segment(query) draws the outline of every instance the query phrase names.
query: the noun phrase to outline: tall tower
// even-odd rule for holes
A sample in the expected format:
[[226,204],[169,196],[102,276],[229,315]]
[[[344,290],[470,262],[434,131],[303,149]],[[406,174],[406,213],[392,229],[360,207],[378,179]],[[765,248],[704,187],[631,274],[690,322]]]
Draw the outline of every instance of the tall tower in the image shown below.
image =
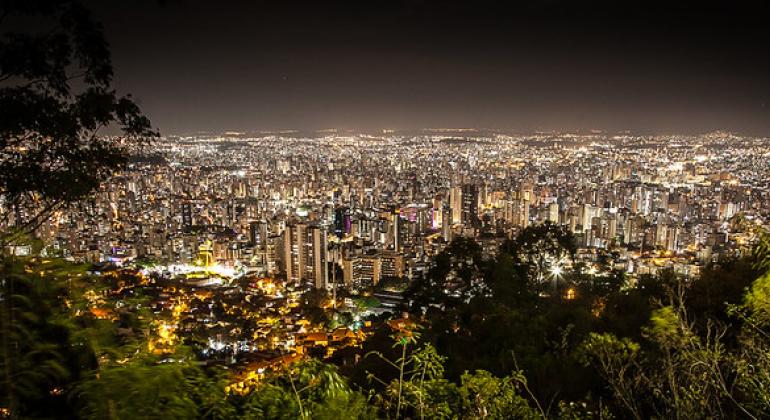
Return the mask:
[[443,225],[443,205],[442,201],[440,197],[434,197],[432,209],[432,229],[440,229]]
[[308,263],[310,260],[310,244],[308,238],[307,224],[303,223],[297,223],[292,225],[287,225],[284,231],[283,241],[284,263],[287,281],[299,284],[304,280],[308,278]]
[[520,205],[519,220],[519,224],[522,228],[526,228],[529,224],[529,219],[530,207],[534,199],[534,192],[532,184],[528,182],[524,182],[520,185],[519,192]]
[[453,224],[458,224],[462,222],[462,191],[460,187],[456,186],[451,188],[450,193],[451,220],[450,222]]
[[590,204],[584,204],[583,208],[582,221],[583,231],[585,232],[590,230],[592,226],[592,220],[595,214],[594,207]]
[[451,217],[451,211],[448,207],[443,210],[443,218],[444,222],[442,226],[442,235],[446,241],[452,241],[452,224],[450,223]]
[[558,203],[552,203],[549,205],[549,209],[548,220],[553,223],[558,224],[559,222],[559,207]]
[[295,277],[296,274],[294,270],[293,258],[292,245],[292,231],[291,227],[287,227],[283,232],[282,248],[283,252],[283,261],[284,269],[286,276],[287,282],[292,281]]
[[462,223],[466,225],[475,226],[479,225],[478,208],[479,193],[476,184],[467,184],[463,186],[461,195],[462,199]]
[[351,220],[350,209],[347,207],[339,207],[335,209],[334,216],[334,226],[335,234],[340,238],[344,236],[345,234],[350,232],[351,226]]
[[393,215],[393,225],[394,247],[395,252],[399,252],[401,244],[400,237],[402,228],[401,224],[402,224],[401,220],[400,209],[396,209]]
[[530,202],[534,200],[534,193],[532,184],[528,183],[529,182],[525,182],[520,185],[519,197],[521,200],[530,201]]
[[522,228],[527,228],[529,224],[530,204],[530,200],[518,200],[518,209],[519,207],[518,216],[518,225]]
[[327,238],[323,228],[316,226],[312,226],[310,227],[312,242],[312,271],[315,288],[327,288],[328,284],[328,271],[326,265],[326,258]]

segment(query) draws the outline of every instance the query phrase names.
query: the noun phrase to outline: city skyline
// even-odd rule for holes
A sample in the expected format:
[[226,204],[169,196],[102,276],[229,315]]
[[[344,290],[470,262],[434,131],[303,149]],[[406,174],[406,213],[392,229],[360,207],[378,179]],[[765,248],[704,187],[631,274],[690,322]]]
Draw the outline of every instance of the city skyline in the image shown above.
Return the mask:
[[759,1],[644,2],[536,0],[521,4],[500,0],[368,0],[211,2],[199,0],[0,0],[0,419],[464,419],[643,419],[770,418],[770,59],[770,3]]

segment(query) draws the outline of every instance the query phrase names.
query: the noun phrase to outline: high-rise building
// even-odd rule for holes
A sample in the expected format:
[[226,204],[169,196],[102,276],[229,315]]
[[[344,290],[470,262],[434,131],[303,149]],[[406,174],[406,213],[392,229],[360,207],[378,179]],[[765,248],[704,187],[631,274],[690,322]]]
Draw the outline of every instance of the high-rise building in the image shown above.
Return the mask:
[[521,228],[526,228],[529,223],[529,201],[518,199],[513,199],[506,202],[505,214],[504,219],[513,226]]
[[583,231],[585,232],[590,230],[592,225],[592,220],[594,216],[594,207],[590,204],[584,204],[582,210],[582,219],[581,224],[582,222]]
[[450,193],[451,224],[457,224],[462,223],[462,189],[457,186],[451,188]]
[[326,262],[327,244],[327,238],[326,233],[321,226],[311,226],[310,230],[312,239],[312,274],[315,288],[328,288],[328,270]]
[[301,276],[299,268],[299,247],[297,246],[296,235],[296,230],[291,226],[287,226],[283,232],[283,256],[282,261],[287,281],[290,282],[299,283],[301,279]]
[[443,209],[443,216],[442,235],[445,241],[452,241],[452,224],[450,223],[451,219],[451,211],[448,206]]
[[478,187],[474,184],[465,184],[462,189],[462,223],[467,226],[480,226],[480,221],[478,211],[478,207],[479,196]]
[[379,255],[381,263],[381,278],[399,278],[403,276],[404,265],[403,258],[401,255],[394,252],[382,251]]
[[549,206],[548,221],[558,224],[559,222],[559,207],[558,203],[550,203]]
[[261,221],[253,221],[249,223],[249,240],[251,244],[258,247],[263,246],[266,242],[268,235],[268,223],[263,220]]
[[315,287],[322,288],[327,287],[328,283],[327,270],[325,266],[327,241],[325,232],[322,226],[301,223],[288,224],[283,234],[283,263],[287,280],[296,284],[300,284],[304,282],[312,282]]
[[519,193],[519,199],[526,201],[532,202],[534,199],[534,193],[532,184],[527,182],[523,182],[520,186]]
[[339,207],[335,209],[334,216],[334,230],[336,235],[341,238],[347,233],[350,233],[351,229],[351,218],[350,209],[347,207]]
[[192,209],[192,205],[190,202],[182,203],[182,225],[187,228],[192,227],[193,223]]
[[401,237],[403,234],[403,229],[402,225],[403,223],[400,212],[400,209],[396,209],[392,216],[393,220],[392,227],[393,225],[393,244],[395,252],[399,252],[402,243],[401,241]]
[[343,258],[343,274],[344,284],[355,289],[359,289],[374,286],[378,284],[382,275],[382,261],[380,257],[375,255],[352,255]]
[[519,227],[524,228],[529,227],[530,211],[530,200],[519,200]]
[[440,197],[434,197],[432,205],[432,229],[440,229],[443,225],[443,203]]

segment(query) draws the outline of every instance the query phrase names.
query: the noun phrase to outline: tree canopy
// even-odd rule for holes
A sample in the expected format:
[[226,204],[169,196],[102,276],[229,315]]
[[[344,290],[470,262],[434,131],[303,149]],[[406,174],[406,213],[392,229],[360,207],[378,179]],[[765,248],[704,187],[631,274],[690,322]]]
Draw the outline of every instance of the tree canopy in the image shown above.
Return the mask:
[[[32,230],[46,218],[53,209],[86,196],[114,171],[126,164],[129,148],[157,134],[130,95],[121,96],[112,87],[113,72],[109,48],[100,25],[93,20],[88,10],[76,1],[38,0],[6,0],[0,4],[0,110],[0,192],[6,211],[2,219],[2,229],[11,227],[24,231]],[[115,126],[122,132],[122,136],[101,136],[100,128]]]

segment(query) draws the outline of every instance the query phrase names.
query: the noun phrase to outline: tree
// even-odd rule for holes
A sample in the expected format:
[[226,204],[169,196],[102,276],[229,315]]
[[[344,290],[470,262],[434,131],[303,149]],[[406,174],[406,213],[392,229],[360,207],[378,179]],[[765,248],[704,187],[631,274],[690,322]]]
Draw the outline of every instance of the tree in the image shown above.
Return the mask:
[[[10,0],[0,3],[0,92],[0,183],[0,248],[18,241],[39,226],[56,210],[85,197],[113,172],[125,164],[131,146],[157,134],[129,96],[118,96],[111,86],[113,72],[108,47],[99,25],[93,21],[87,10],[75,1],[39,0]],[[13,271],[15,263],[5,259],[3,248],[0,306],[2,343],[3,397],[13,417],[41,408],[28,403],[42,397],[41,393],[55,395],[61,394],[63,381],[77,376],[84,366],[76,364],[68,370],[61,364],[69,347],[69,331],[56,317],[61,305],[60,296],[41,293],[39,283],[30,273]],[[123,132],[121,137],[100,137],[100,129],[115,124]],[[42,22],[36,29],[29,22]]]
[[[365,357],[372,355],[376,356],[381,360],[395,369],[398,376],[389,383],[373,374],[369,373],[370,380],[375,380],[385,386],[387,398],[380,400],[389,412],[395,405],[395,417],[400,418],[405,399],[404,397],[405,379],[409,372],[407,370],[408,365],[416,363],[413,355],[408,356],[407,350],[410,345],[415,346],[420,335],[419,330],[421,326],[411,323],[405,323],[403,327],[397,328],[391,336],[393,343],[392,348],[401,348],[400,357],[394,360],[390,360],[378,351],[374,351],[367,353]],[[393,405],[392,401],[397,401]]]
[[375,418],[375,408],[368,404],[363,395],[349,387],[345,379],[341,377],[333,366],[314,360],[309,360],[294,364],[269,376],[241,401],[243,417],[250,418],[279,419],[290,418],[335,419],[346,418],[369,419]]
[[527,382],[520,373],[516,373],[512,376],[498,378],[485,371],[475,371],[477,372],[464,374],[461,379],[460,393],[465,418],[474,419],[529,419],[544,418],[546,414],[530,407],[528,401],[519,394],[519,386]]
[[452,307],[467,301],[482,291],[483,286],[482,277],[484,269],[484,263],[481,248],[475,239],[460,237],[451,242],[444,250],[434,257],[431,267],[425,278],[415,281],[404,294],[412,301],[412,307],[420,311],[429,306]]
[[83,403],[80,415],[88,419],[109,419],[132,418],[144,419],[165,417],[170,418],[190,419],[198,417],[198,408],[185,389],[185,365],[173,363],[161,365],[145,365],[140,363],[126,366],[116,366],[101,370],[99,376],[81,383],[78,396]]
[[611,333],[591,333],[581,346],[580,353],[586,363],[593,364],[605,378],[619,408],[636,418],[650,417],[687,419],[716,416],[722,418],[764,418],[770,415],[770,375],[770,338],[768,326],[770,274],[766,273],[754,282],[748,291],[742,304],[730,306],[729,312],[735,319],[731,327],[741,329],[735,343],[724,339],[728,328],[711,315],[699,326],[690,320],[686,304],[688,288],[683,281],[667,291],[667,303],[652,311],[648,325],[642,328],[642,343],[637,343],[627,338],[619,338]]
[[[76,1],[38,0],[8,0],[0,4],[0,24],[8,28],[24,27],[26,31],[5,30],[0,37],[0,128],[0,197],[3,201],[3,212],[0,218],[0,228],[4,232],[3,245],[11,242],[21,233],[33,231],[55,210],[86,196],[103,180],[126,163],[130,147],[157,134],[130,96],[119,96],[111,86],[113,72],[108,46],[103,36],[101,26],[94,22],[87,10]],[[116,124],[124,135],[119,137],[100,137],[100,129]],[[44,23],[36,30],[30,30],[30,19],[38,19]]]
[[327,327],[331,324],[332,318],[325,308],[325,304],[330,298],[328,292],[324,289],[314,289],[316,288],[304,292],[300,301],[302,314],[303,313],[310,322],[323,328]]
[[0,407],[6,407],[14,418],[22,416],[65,416],[67,412],[66,395],[73,383],[79,379],[82,371],[93,367],[95,363],[94,354],[82,344],[73,332],[73,323],[63,301],[69,297],[66,279],[58,276],[53,265],[43,265],[33,261],[17,262],[4,261],[2,269],[4,277],[0,285],[0,337],[2,348],[0,355]]
[[574,261],[574,256],[577,249],[574,238],[568,230],[561,226],[548,222],[525,228],[516,238],[503,243],[500,250],[502,254],[508,254],[515,263],[527,268],[531,278],[536,279],[538,285],[542,284],[549,274],[555,284],[561,274],[561,268],[564,259],[568,258]]

